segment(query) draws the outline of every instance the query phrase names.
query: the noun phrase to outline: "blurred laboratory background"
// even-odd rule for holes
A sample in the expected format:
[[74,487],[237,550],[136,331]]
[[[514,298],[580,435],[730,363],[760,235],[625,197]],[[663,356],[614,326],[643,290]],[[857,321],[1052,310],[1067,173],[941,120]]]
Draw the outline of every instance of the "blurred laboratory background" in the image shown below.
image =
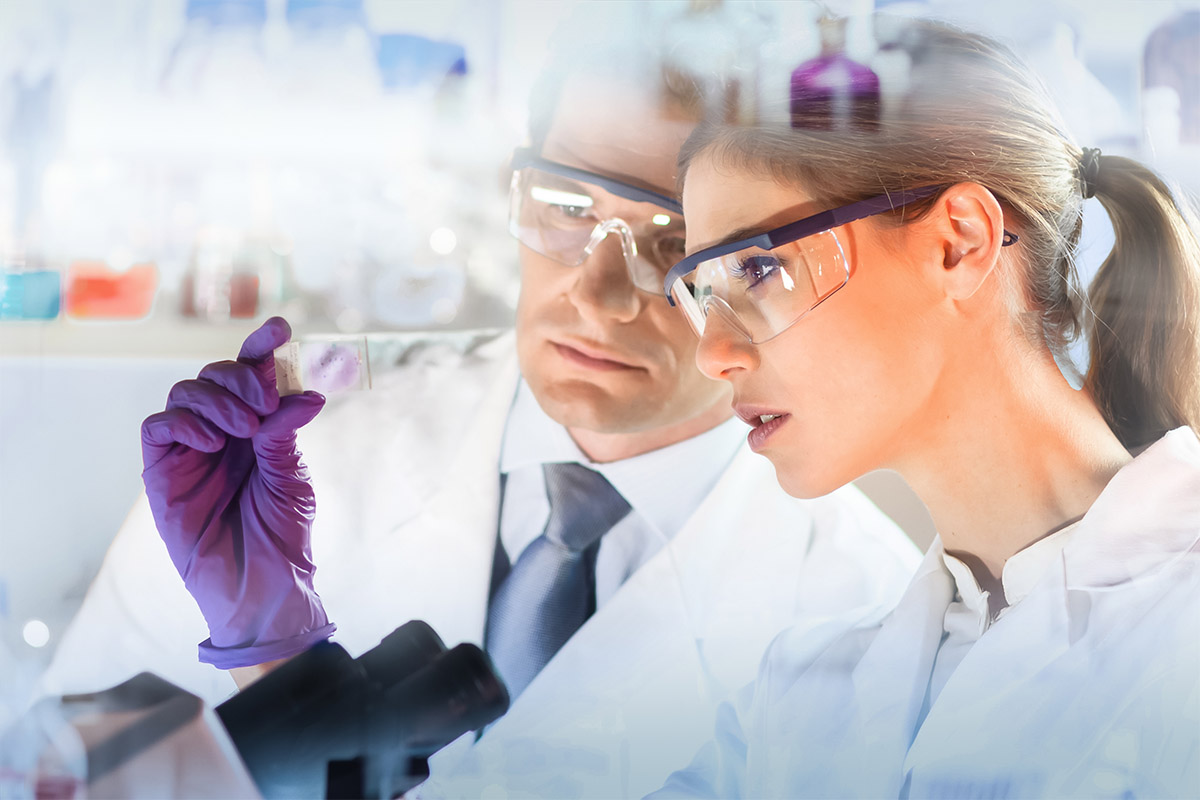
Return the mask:
[[[557,26],[584,5],[633,16],[658,39],[671,66],[703,78],[750,51],[758,68],[737,78],[741,110],[787,98],[814,63],[836,57],[877,73],[884,94],[903,82],[905,52],[888,29],[853,17],[873,9],[940,17],[1006,40],[1042,73],[1079,144],[1144,159],[1188,192],[1200,190],[1200,0],[1091,0],[766,2],[703,0],[597,3],[512,0],[0,0],[0,648],[16,654],[24,682],[44,667],[140,487],[140,419],[161,409],[169,386],[213,359],[233,357],[245,335],[269,315],[283,314],[298,332],[363,334],[508,325],[517,295],[516,244],[507,235],[508,156],[523,138],[528,92]],[[1085,225],[1084,268],[1097,266],[1112,239],[1102,209],[1092,202]],[[929,541],[919,508],[897,509],[921,546]],[[819,19],[848,15],[835,29]]]

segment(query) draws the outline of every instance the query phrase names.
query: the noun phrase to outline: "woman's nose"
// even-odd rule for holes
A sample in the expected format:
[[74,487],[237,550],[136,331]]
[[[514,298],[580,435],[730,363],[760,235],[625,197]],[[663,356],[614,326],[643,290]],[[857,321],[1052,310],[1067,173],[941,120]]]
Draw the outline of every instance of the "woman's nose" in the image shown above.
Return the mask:
[[718,306],[709,309],[696,354],[696,363],[701,372],[711,379],[732,381],[738,372],[754,370],[759,364],[757,349],[748,336],[735,321],[729,318],[728,313]]

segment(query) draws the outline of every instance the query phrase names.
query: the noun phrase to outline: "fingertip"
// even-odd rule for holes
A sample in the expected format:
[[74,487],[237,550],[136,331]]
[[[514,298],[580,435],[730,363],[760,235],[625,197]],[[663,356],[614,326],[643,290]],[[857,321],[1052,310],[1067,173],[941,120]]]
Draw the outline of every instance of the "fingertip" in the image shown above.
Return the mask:
[[272,354],[274,350],[289,340],[292,332],[289,323],[282,317],[275,316],[268,319],[245,339],[238,357],[238,361],[261,361]]
[[266,320],[260,328],[260,330],[267,329],[278,335],[283,337],[283,341],[290,339],[292,332],[290,325],[285,318],[278,316],[272,316]]

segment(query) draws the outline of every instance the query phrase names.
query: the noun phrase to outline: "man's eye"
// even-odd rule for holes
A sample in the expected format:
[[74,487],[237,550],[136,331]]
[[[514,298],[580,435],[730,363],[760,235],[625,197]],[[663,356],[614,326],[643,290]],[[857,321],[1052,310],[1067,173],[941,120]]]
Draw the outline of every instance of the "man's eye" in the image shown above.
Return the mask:
[[665,236],[657,240],[655,248],[663,261],[668,262],[673,265],[684,258],[686,254],[686,240],[683,236]]
[[557,213],[568,218],[577,219],[586,217],[589,213],[589,208],[584,206],[574,205],[564,205],[552,204],[550,207]]
[[535,184],[529,188],[530,197],[545,206],[552,215],[573,219],[578,219],[587,216],[594,205],[594,200],[587,194]]

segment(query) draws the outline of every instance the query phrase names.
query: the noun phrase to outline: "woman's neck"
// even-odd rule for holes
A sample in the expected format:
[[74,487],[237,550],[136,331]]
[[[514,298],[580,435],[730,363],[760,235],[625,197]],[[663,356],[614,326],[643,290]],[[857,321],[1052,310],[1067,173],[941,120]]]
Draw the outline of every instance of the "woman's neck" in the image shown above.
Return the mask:
[[1132,458],[1108,427],[1088,393],[1070,388],[1047,351],[1015,358],[976,357],[968,372],[950,369],[924,422],[919,443],[896,467],[926,503],[947,552],[959,556],[971,568],[982,588],[996,592],[1007,558],[1085,513],[1116,472]]

